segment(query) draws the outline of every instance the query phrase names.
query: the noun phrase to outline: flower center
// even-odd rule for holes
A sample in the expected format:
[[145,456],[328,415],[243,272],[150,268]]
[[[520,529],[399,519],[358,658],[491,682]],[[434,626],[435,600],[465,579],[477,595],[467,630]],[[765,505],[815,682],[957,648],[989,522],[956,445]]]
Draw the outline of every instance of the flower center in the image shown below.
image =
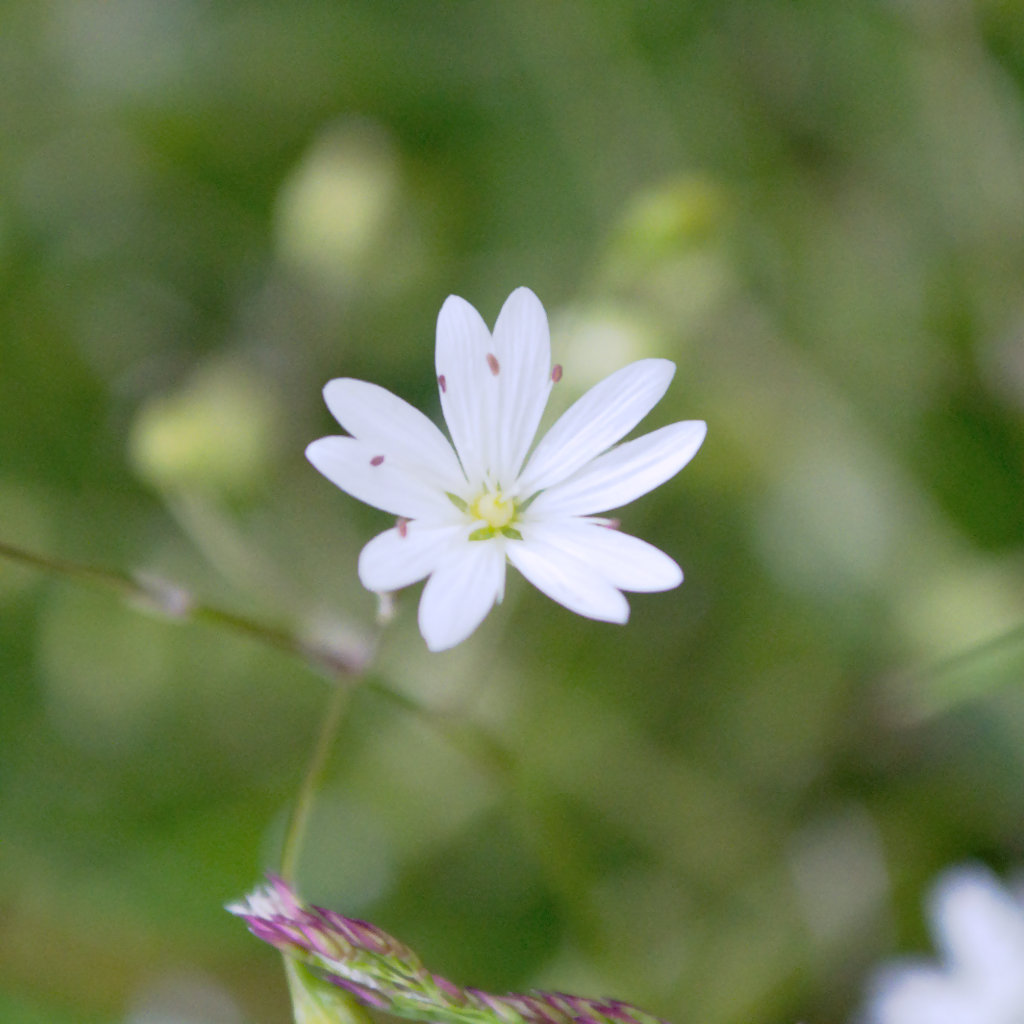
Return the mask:
[[493,531],[500,531],[509,525],[514,520],[516,513],[516,505],[514,499],[506,498],[500,490],[495,492],[485,491],[471,503],[469,510],[474,519],[483,519]]

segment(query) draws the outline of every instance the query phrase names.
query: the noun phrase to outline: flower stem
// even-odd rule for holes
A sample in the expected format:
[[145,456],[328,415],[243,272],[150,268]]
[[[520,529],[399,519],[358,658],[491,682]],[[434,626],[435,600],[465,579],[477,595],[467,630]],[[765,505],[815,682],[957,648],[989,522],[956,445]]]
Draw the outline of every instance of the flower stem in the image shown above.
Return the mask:
[[246,635],[260,642],[300,657],[324,670],[332,678],[362,675],[368,660],[364,645],[354,643],[347,647],[311,642],[288,630],[197,600],[187,589],[152,575],[127,573],[36,553],[0,540],[0,557],[52,575],[114,591],[131,602],[177,621],[208,624]]
[[[281,874],[293,882],[302,843],[318,787],[329,759],[330,750],[354,684],[361,680],[376,650],[376,637],[371,644],[353,645],[351,649],[327,647],[305,641],[295,634],[222,608],[198,602],[183,588],[151,576],[135,575],[35,553],[0,540],[0,557],[53,575],[115,591],[127,599],[181,621],[202,622],[245,634],[256,640],[318,664],[330,676],[333,689],[313,751],[288,824],[282,855]],[[388,689],[379,683],[374,688],[379,691]]]
[[14,562],[54,575],[62,576],[82,582],[96,584],[119,591],[130,596],[142,596],[141,589],[134,584],[131,578],[125,574],[112,570],[90,566],[32,552],[0,540],[0,556]]
[[[424,705],[375,674],[369,674],[384,619],[379,622],[376,636],[342,646],[308,640],[294,632],[200,601],[184,587],[153,575],[130,573],[40,554],[0,540],[0,558],[58,577],[116,592],[131,604],[180,623],[200,623],[242,634],[253,640],[296,656],[328,677],[337,690],[330,701],[314,757],[326,760],[327,750],[318,755],[321,746],[328,748],[339,723],[348,692],[356,682],[409,715],[419,718],[488,774],[508,783],[515,761],[511,751],[485,728]],[[305,791],[314,787],[323,768],[313,760],[300,792],[300,802],[311,799]],[[299,840],[310,810],[297,808],[293,820]],[[290,822],[288,835],[294,830]]]
[[351,687],[335,683],[306,771],[289,818],[282,850],[280,874],[286,881],[294,882],[301,850],[316,794],[330,755],[330,751],[352,691]]
[[[0,558],[58,577],[116,592],[135,607],[155,611],[178,623],[202,623],[248,636],[252,640],[298,657],[327,676],[342,693],[333,697],[324,722],[324,732],[338,728],[330,710],[338,703],[338,720],[345,702],[345,693],[357,682],[392,705],[424,722],[486,772],[506,779],[515,761],[509,750],[483,727],[448,715],[424,705],[375,674],[368,674],[375,656],[379,634],[385,620],[379,621],[376,636],[344,646],[308,640],[293,632],[196,599],[186,588],[152,575],[134,574],[40,554],[0,540]],[[329,746],[331,735],[326,735],[323,742]]]

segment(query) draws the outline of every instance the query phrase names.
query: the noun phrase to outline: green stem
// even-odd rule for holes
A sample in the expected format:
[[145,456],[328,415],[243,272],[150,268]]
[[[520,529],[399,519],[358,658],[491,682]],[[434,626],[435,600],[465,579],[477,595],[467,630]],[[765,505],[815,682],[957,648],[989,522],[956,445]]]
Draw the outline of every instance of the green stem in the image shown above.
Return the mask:
[[22,549],[0,540],[0,556],[20,564],[54,575],[62,576],[79,581],[103,586],[129,596],[145,597],[144,592],[129,576],[116,571],[86,565],[39,554]]
[[440,736],[454,749],[460,752],[479,768],[505,785],[512,785],[516,765],[515,756],[505,744],[485,727],[477,723],[425,706],[406,694],[393,688],[373,673],[365,681],[365,688],[400,709],[406,714],[419,719]]
[[[407,713],[421,719],[488,773],[503,778],[508,776],[514,761],[510,752],[494,737],[481,727],[424,706],[375,675],[365,678],[376,649],[377,640],[347,648],[338,648],[312,643],[286,630],[223,608],[198,601],[186,590],[170,582],[151,577],[139,576],[35,553],[0,540],[0,557],[52,575],[114,591],[132,603],[157,611],[177,622],[203,623],[245,635],[256,641],[283,651],[319,668],[333,681],[365,681],[366,688]],[[335,697],[334,701],[344,704],[344,697]],[[330,720],[329,710],[325,728]]]
[[[165,580],[113,570],[35,553],[0,540],[0,557],[49,574],[113,591],[134,604],[156,611],[177,622],[201,623],[229,630],[298,657],[319,668],[333,681],[362,682],[376,651],[376,640],[346,648],[337,648],[309,642],[289,631],[196,599],[185,589]],[[392,687],[375,674],[365,679],[366,688],[408,713],[423,720],[449,742],[491,775],[507,780],[514,762],[511,752],[495,737],[479,726],[426,707]],[[344,696],[334,696],[323,728],[331,724],[331,706],[344,703]]]
[[149,607],[178,622],[200,622],[239,633],[317,665],[331,681],[333,690],[286,828],[280,866],[282,877],[293,883],[316,796],[346,708],[356,685],[360,685],[404,712],[421,720],[515,796],[521,788],[513,752],[497,737],[480,725],[423,705],[368,670],[376,652],[377,640],[348,649],[333,649],[312,644],[290,632],[231,611],[195,600],[190,593],[170,582],[41,555],[0,541],[0,557],[57,576],[114,591],[134,604]]
[[184,622],[203,623],[229,629],[318,665],[332,677],[360,675],[365,669],[367,660],[365,652],[357,645],[347,648],[328,647],[309,642],[289,631],[219,607],[196,600],[187,590],[155,577],[137,576],[118,571],[38,554],[0,540],[0,557],[46,573],[114,591],[131,601],[162,613],[169,618]]
[[334,687],[311,758],[287,826],[280,869],[285,879],[293,880],[312,807],[345,708],[355,684],[364,682],[368,690],[426,723],[483,770],[508,784],[515,760],[501,742],[482,727],[427,708],[378,677],[365,675],[376,653],[377,639],[347,648],[336,648],[308,642],[292,632],[196,599],[187,590],[165,580],[113,570],[35,553],[0,540],[0,557],[58,577],[113,591],[133,603],[157,611],[178,622],[202,623],[229,630],[298,657],[320,668]]
[[[224,609],[196,601],[187,591],[166,582],[34,553],[0,540],[0,557],[58,576],[115,591],[130,600],[152,607],[175,619],[210,624],[247,635],[253,639],[320,664],[332,678],[333,692],[288,824],[282,853],[281,872],[285,880],[293,881],[302,844],[317,790],[329,758],[330,751],[355,681],[362,677],[376,648],[376,638],[370,651],[331,649],[311,645],[290,632]],[[374,687],[379,691],[388,689],[378,684]]]
[[330,751],[352,691],[351,687],[335,683],[308,766],[289,819],[282,850],[280,873],[283,879],[290,883],[294,882],[300,853],[317,791],[329,759]]

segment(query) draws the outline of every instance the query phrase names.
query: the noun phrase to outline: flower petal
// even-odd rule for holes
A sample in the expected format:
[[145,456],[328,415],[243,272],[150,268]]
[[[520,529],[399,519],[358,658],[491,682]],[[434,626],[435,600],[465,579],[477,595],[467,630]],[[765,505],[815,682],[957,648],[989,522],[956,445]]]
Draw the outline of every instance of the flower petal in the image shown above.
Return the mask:
[[863,1016],[864,1024],[908,1024],[915,1021],[924,1024],[966,1024],[971,1021],[1000,1019],[998,1010],[993,1011],[984,995],[965,978],[921,964],[910,964],[897,968],[890,968],[879,976],[870,987],[867,1009]]
[[623,594],[581,559],[552,544],[540,539],[528,539],[520,541],[509,541],[506,550],[509,561],[536,587],[549,597],[575,613],[589,618],[622,624],[628,620],[629,606]]
[[329,382],[324,389],[325,402],[334,417],[349,434],[390,458],[400,460],[407,468],[438,480],[446,490],[459,490],[465,486],[465,479],[452,446],[438,427],[419,410],[384,388],[374,384],[350,378],[339,378]]
[[550,545],[585,563],[616,589],[636,592],[656,592],[674,588],[682,582],[683,574],[676,562],[659,549],[636,537],[581,518],[558,522],[522,523],[523,539],[531,543],[537,541]]
[[390,460],[376,449],[355,438],[332,436],[316,440],[306,447],[306,456],[315,468],[337,486],[359,500],[394,515],[416,519],[450,521],[453,508],[440,482],[431,484],[402,465]]
[[433,572],[452,546],[465,538],[467,530],[464,525],[437,526],[425,525],[419,522],[409,522],[402,529],[393,528],[379,534],[365,545],[359,556],[358,571],[360,582],[369,590],[380,593],[398,590],[425,578]]
[[541,519],[553,516],[584,516],[619,507],[657,487],[678,472],[697,452],[706,434],[706,424],[701,421],[685,421],[666,426],[615,448],[596,458],[573,475],[540,494],[529,508],[531,518]]
[[489,353],[493,358],[491,334],[476,309],[463,299],[453,295],[447,298],[439,314],[437,326],[435,362],[443,414],[466,476],[473,482],[482,481],[491,463],[492,431],[491,418],[497,403],[497,383],[487,359]]
[[505,557],[502,543],[495,541],[468,541],[448,551],[424,588],[419,607],[418,619],[420,630],[430,651],[440,651],[453,647],[468,637],[480,624],[504,591]]
[[524,496],[564,480],[593,458],[603,452],[633,429],[663,396],[675,372],[675,365],[666,359],[645,359],[633,363],[612,374],[589,390],[564,413],[541,440],[523,471],[520,492]]
[[496,322],[493,335],[494,351],[499,364],[496,427],[495,473],[498,481],[507,490],[516,478],[535,435],[552,386],[551,373],[550,337],[547,317],[540,301],[529,288],[521,287],[512,292],[504,304]]
[[932,926],[941,949],[958,970],[976,977],[1020,979],[1019,969],[1024,962],[1024,906],[1003,886],[995,875],[980,866],[970,865],[947,871],[936,886],[931,903]]

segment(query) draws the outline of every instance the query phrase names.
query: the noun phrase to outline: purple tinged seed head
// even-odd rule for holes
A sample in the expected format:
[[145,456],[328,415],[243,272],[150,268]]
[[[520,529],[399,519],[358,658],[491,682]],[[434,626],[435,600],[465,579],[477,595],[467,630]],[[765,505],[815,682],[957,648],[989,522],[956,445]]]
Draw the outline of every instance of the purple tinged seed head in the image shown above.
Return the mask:
[[465,992],[458,986],[439,975],[431,974],[431,981],[445,996],[461,1003],[465,1001]]
[[495,995],[475,988],[464,988],[427,970],[413,951],[374,925],[314,906],[302,904],[284,880],[271,876],[269,883],[226,909],[243,919],[253,934],[277,948],[287,958],[306,965],[320,982],[345,989],[363,1004],[388,1013],[433,1024],[459,1024],[478,1012],[482,1024],[490,1017],[492,1024],[666,1024],[657,1018],[618,1000],[597,1000],[555,992]]
[[544,1002],[540,995],[536,993],[531,995],[511,995],[502,997],[502,1001],[508,1005],[514,1012],[526,1020],[543,1024],[563,1024],[564,1018],[561,1014],[554,1013]]
[[613,1019],[624,1022],[624,1024],[632,1024],[636,1019],[634,1015],[630,1012],[632,1008],[625,1004],[616,1000],[605,1004],[604,1015]]
[[388,1011],[391,1007],[391,1002],[384,996],[373,989],[353,981],[329,973],[324,975],[325,979],[334,985],[345,989],[363,1004],[382,1011]]

